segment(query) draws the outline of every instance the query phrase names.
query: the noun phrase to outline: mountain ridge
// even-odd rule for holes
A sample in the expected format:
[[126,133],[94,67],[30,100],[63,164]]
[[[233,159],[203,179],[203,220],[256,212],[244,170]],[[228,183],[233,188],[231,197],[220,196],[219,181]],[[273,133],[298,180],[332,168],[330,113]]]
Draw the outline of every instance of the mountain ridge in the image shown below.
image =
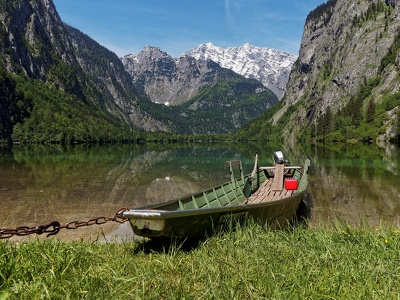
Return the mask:
[[263,47],[257,47],[248,43],[237,47],[233,46],[225,48],[216,46],[211,43],[204,43],[188,51],[184,52],[182,56],[191,56],[195,58],[204,60],[211,59],[225,68],[231,69],[235,72],[248,78],[253,78],[258,80],[277,95],[280,100],[283,97],[291,69],[297,58],[296,56],[284,51]]

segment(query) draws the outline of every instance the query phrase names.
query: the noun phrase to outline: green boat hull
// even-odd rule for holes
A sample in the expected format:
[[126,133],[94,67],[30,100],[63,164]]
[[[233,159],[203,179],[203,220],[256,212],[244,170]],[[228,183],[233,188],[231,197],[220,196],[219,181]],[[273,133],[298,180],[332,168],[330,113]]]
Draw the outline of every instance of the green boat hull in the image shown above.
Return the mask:
[[252,217],[255,221],[273,228],[286,227],[295,214],[304,196],[307,186],[308,161],[304,166],[301,170],[295,170],[293,176],[299,183],[298,189],[290,196],[265,202],[250,204],[245,204],[247,199],[260,188],[264,181],[268,180],[268,171],[257,169],[256,176],[250,174],[239,178],[202,192],[155,204],[144,206],[129,210],[122,214],[128,219],[135,235],[150,238],[201,238],[212,233],[217,229],[228,226],[230,222],[243,220]]

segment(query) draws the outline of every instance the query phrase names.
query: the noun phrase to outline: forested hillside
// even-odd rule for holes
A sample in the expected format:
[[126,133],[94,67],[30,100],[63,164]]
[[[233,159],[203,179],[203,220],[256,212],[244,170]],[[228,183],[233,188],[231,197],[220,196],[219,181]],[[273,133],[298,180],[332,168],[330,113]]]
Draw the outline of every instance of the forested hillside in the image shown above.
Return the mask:
[[25,143],[40,143],[47,142],[68,143],[76,141],[87,142],[121,141],[131,139],[132,134],[128,127],[117,121],[113,122],[104,112],[92,105],[87,105],[75,96],[56,89],[50,89],[42,82],[28,79],[21,76],[10,76],[3,70],[0,75],[0,88],[1,92],[0,109],[1,120],[0,139],[5,143],[11,143],[10,137],[14,142]]

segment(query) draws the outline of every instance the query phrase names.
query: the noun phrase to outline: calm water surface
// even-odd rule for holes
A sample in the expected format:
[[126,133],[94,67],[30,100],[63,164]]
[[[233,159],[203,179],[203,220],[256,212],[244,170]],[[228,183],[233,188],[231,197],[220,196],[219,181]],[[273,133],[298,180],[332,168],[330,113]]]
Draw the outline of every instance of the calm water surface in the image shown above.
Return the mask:
[[[355,225],[364,220],[372,226],[377,226],[382,223],[400,227],[400,149],[396,146],[379,147],[374,145],[347,145],[337,144],[321,147],[305,145],[298,145],[294,147],[258,143],[247,145],[234,143],[206,145],[200,144],[190,147],[169,146],[160,144],[147,146],[129,145],[86,146],[40,146],[31,148],[15,147],[10,151],[3,151],[0,155],[0,228],[14,228],[21,225],[34,226],[57,220],[63,225],[71,221],[86,221],[91,218],[103,216],[112,217],[121,207],[132,207],[162,201],[205,189],[229,180],[229,174],[224,164],[226,160],[241,159],[246,173],[251,172],[254,154],[259,153],[261,164],[271,164],[273,151],[282,150],[293,165],[301,163],[308,157],[311,161],[309,200],[312,205],[310,221],[312,226],[318,226],[339,220]],[[116,238],[131,239],[131,232],[128,224],[108,223],[100,226],[95,225],[74,230],[62,230],[56,238],[70,240],[88,240]]]

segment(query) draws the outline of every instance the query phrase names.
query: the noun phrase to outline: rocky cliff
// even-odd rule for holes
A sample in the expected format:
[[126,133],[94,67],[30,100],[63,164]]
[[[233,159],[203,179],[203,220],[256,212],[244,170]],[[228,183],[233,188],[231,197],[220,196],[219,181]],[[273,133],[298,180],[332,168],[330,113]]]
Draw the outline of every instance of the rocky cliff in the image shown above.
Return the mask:
[[400,58],[399,54],[400,6],[399,1],[363,0],[356,1],[338,0],[330,0],[310,13],[306,21],[300,49],[299,57],[292,70],[287,87],[287,94],[280,109],[273,117],[273,124],[278,124],[285,118],[285,135],[293,137],[316,138],[318,134],[330,135],[331,139],[364,139],[378,138],[387,140],[393,138],[398,132],[396,117],[399,113],[399,95],[400,83],[399,78]]
[[153,102],[168,105],[177,105],[185,102],[196,96],[200,88],[208,83],[209,73],[213,72],[215,74],[217,69],[221,67],[212,61],[200,61],[190,57],[182,57],[178,59],[174,59],[169,54],[156,47],[148,46],[136,55],[130,54],[123,57],[122,61],[126,69],[131,75],[138,91],[147,95]]

